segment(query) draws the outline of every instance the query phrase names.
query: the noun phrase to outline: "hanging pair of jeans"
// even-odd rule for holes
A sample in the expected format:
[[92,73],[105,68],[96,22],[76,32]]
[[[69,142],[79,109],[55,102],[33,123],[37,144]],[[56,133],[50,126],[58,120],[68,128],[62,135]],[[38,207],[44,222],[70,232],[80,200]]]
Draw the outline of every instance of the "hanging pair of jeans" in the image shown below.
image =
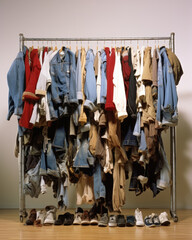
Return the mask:
[[52,145],[49,139],[47,147],[48,148],[44,151],[42,148],[41,156],[40,175],[51,175],[58,178],[59,177],[59,173],[57,167],[56,158],[52,148]]

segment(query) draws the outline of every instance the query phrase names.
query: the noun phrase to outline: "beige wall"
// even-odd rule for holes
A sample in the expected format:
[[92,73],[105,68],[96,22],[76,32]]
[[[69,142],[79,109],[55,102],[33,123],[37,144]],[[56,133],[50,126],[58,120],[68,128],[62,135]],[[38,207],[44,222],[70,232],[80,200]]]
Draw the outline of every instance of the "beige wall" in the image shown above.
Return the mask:
[[[100,37],[141,36],[168,36],[173,30],[176,34],[176,52],[182,64],[185,73],[178,87],[179,105],[178,103],[179,117],[179,124],[177,128],[177,208],[192,208],[192,120],[192,87],[191,83],[192,77],[192,73],[191,69],[192,65],[191,59],[192,47],[192,27],[191,29],[192,17],[191,13],[192,5],[192,1],[188,0],[163,0],[159,1],[153,0],[140,1],[112,0],[99,0],[95,1],[89,0],[70,0],[66,1],[60,0],[51,1],[27,0],[0,0],[0,85],[0,182],[0,208],[16,208],[19,206],[18,197],[18,161],[14,156],[15,139],[17,130],[17,121],[15,116],[8,122],[6,118],[8,106],[8,91],[6,75],[12,62],[16,56],[19,49],[19,33],[23,33],[27,37]],[[125,207],[132,208],[141,207],[169,207],[170,202],[169,189],[161,193],[153,200],[150,189],[137,198],[133,192],[126,192],[126,203]],[[48,204],[57,204],[56,200],[52,198],[52,192],[50,189],[49,193],[37,199],[26,198],[26,207],[43,207]],[[75,207],[75,188],[71,185],[69,196],[70,207]],[[168,156],[169,158],[169,141],[168,136],[164,136]]]

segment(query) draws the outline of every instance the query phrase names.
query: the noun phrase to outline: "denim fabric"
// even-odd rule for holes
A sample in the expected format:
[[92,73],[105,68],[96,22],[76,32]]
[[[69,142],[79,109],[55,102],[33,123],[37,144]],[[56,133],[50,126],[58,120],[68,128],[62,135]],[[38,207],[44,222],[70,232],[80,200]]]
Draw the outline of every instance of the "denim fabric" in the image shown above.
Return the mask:
[[101,176],[101,166],[99,162],[97,162],[95,166],[95,171],[93,175],[94,181],[94,194],[95,200],[99,200],[101,198],[105,198],[106,196],[106,192],[105,187],[102,181]]
[[106,69],[107,62],[106,58],[106,54],[104,49],[102,49],[101,52],[101,84],[100,99],[100,103],[106,104],[104,103],[106,103],[107,87]]
[[77,99],[83,101],[83,94],[81,90],[82,86],[81,81],[81,50],[78,50],[77,66],[76,71],[76,79],[77,95]]
[[8,72],[7,76],[7,80],[9,89],[8,106],[8,111],[7,120],[11,120],[10,119],[13,114],[13,113],[18,116],[21,116],[23,112],[23,103],[22,96],[25,89],[25,71],[24,56],[24,52],[19,52],[17,55],[16,59],[13,62]]
[[78,136],[79,140],[79,144],[77,153],[74,159],[74,163],[73,165],[74,167],[83,168],[90,168],[90,166],[94,166],[95,159],[92,155],[89,150],[89,132],[83,132]]
[[139,111],[137,114],[137,117],[135,125],[133,132],[133,135],[139,137],[141,134],[141,125],[140,127],[141,123],[141,114]]
[[32,197],[36,197],[37,199],[41,191],[40,184],[41,176],[39,174],[40,165],[40,161],[39,161],[35,168],[29,170],[27,173],[29,177],[29,182],[24,184],[24,194],[26,195],[30,195]]
[[158,70],[158,94],[157,113],[157,117],[156,115],[157,120],[163,124],[172,126],[176,125],[178,120],[177,107],[177,103],[178,99],[177,94],[174,77],[172,67],[169,61],[165,48],[160,49],[160,53],[158,52],[159,57]]
[[61,151],[67,152],[68,144],[67,138],[69,133],[69,129],[70,121],[68,117],[64,117],[64,118],[59,119],[56,124],[56,128],[53,141],[52,143],[52,147],[54,148],[56,152]]
[[77,97],[76,86],[76,64],[75,57],[74,53],[69,50],[68,48],[64,48],[64,58],[60,58],[59,50],[57,53],[52,59],[50,63],[50,72],[52,81],[51,86],[51,97],[53,102],[57,107],[59,110],[59,115],[63,114],[67,114],[65,107],[62,111],[63,105],[68,106],[67,110],[71,111],[71,107],[76,107],[78,103]]
[[141,133],[141,134],[139,146],[139,151],[144,152],[147,150],[147,146],[146,141],[144,130],[142,128]]
[[136,121],[129,115],[121,124],[121,133],[122,141],[122,145],[127,146],[138,146],[137,137],[133,135],[133,132],[135,124]]
[[84,107],[91,111],[95,111],[96,107],[95,108],[95,103],[97,99],[97,93],[96,88],[97,90],[96,81],[94,67],[94,61],[95,57],[92,49],[89,49],[86,56],[86,62],[85,66],[86,72],[86,78],[85,82],[84,91],[86,98],[84,105]]
[[52,147],[51,142],[48,142],[47,150],[45,153],[42,149],[41,156],[40,173],[40,175],[51,175],[58,178],[59,176],[58,170],[57,167],[56,158],[52,149]]
[[65,182],[64,182],[60,180],[59,179],[58,186],[57,195],[58,201],[58,205],[61,211],[62,209],[65,210],[68,206],[68,183],[67,185],[68,179],[66,179]]
[[157,188],[162,189],[163,189],[167,188],[170,184],[170,178],[171,172],[168,160],[167,159],[163,144],[163,142],[161,137],[160,135],[158,136],[159,142],[159,148],[160,154],[162,158],[163,164],[162,169],[160,171],[160,177],[161,178],[157,179]]

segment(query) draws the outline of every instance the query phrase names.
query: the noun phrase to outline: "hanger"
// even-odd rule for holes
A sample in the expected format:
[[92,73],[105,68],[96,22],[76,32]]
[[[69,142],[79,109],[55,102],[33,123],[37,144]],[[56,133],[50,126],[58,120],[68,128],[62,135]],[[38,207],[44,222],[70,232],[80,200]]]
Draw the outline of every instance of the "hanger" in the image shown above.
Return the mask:
[[137,39],[137,50],[139,50],[139,43]]
[[56,52],[57,48],[57,44],[55,40],[55,49],[54,49]]
[[70,43],[69,49],[71,50],[71,40]]
[[78,50],[78,45],[76,40],[76,53]]
[[31,50],[35,49],[34,48],[34,46],[32,45],[34,45],[32,40],[32,43]]
[[98,53],[98,42],[97,40],[97,45],[96,50]]

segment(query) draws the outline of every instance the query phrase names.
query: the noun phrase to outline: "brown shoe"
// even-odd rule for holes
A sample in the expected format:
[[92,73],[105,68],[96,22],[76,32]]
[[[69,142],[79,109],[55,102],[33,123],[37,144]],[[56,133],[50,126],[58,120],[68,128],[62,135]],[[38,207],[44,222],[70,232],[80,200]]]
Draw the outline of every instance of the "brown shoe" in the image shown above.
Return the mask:
[[35,220],[36,220],[36,209],[32,209],[30,212],[30,215],[28,220],[26,220],[26,225],[33,225]]
[[82,215],[81,220],[81,225],[89,225],[90,224],[90,220],[89,213],[87,210],[85,210]]

